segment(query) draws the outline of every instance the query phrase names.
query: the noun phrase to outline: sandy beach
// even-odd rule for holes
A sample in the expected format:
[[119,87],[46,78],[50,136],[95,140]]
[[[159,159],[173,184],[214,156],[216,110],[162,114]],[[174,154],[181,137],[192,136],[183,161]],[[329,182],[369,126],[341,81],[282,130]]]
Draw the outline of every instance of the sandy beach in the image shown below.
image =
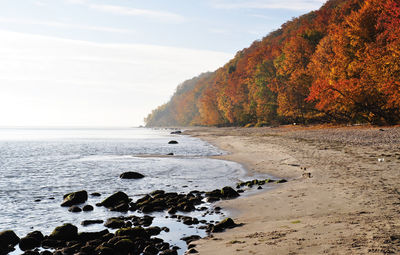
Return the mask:
[[210,254],[379,254],[400,254],[400,127],[307,127],[292,126],[275,128],[195,128],[185,133],[203,139],[231,153],[220,157],[241,163],[248,169],[250,175],[256,173],[267,173],[280,178],[287,178],[289,182],[277,185],[273,190],[265,191],[252,196],[223,201],[218,205],[231,210],[234,221],[244,225],[198,241],[196,249],[203,255]]

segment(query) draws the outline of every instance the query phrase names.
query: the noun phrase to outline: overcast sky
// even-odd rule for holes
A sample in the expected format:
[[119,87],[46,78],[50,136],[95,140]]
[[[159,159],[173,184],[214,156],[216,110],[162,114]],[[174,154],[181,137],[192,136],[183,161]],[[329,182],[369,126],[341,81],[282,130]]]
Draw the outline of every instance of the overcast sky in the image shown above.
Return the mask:
[[319,8],[326,1],[322,0],[146,0],[0,0],[0,126],[135,126],[143,124],[143,118],[153,109],[168,100],[178,84],[203,72],[213,71],[231,59],[238,50],[248,46],[255,40],[260,39],[291,18]]

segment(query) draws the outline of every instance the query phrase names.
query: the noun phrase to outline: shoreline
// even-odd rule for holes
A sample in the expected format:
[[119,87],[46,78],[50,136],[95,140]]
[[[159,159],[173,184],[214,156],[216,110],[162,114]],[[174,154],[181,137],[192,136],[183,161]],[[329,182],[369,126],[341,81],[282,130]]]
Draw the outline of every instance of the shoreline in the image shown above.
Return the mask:
[[277,128],[197,128],[189,129],[184,133],[204,140],[230,153],[216,158],[234,161],[242,164],[251,174],[260,173],[271,174],[276,177],[290,179],[290,181],[271,190],[232,200],[222,201],[218,205],[231,212],[235,222],[244,225],[209,237],[196,242],[196,248],[200,254],[214,254],[217,249],[219,254],[267,254],[294,254],[365,254],[400,253],[400,225],[399,214],[400,186],[399,182],[400,154],[400,128],[350,127],[315,128],[293,127]]

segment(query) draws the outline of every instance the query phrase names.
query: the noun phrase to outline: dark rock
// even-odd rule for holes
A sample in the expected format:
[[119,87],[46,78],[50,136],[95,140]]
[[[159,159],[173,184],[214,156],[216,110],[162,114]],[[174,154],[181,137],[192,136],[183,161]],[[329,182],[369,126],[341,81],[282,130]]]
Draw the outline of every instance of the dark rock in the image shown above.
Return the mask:
[[198,245],[195,244],[188,244],[188,249],[194,248]]
[[144,239],[149,239],[150,237],[144,228],[137,226],[138,227],[130,228],[122,228],[116,231],[116,236],[128,236],[132,238],[136,238],[138,237]]
[[166,154],[169,156],[173,156],[175,154],[171,152],[171,153]]
[[280,184],[278,183],[284,183],[288,181],[284,179],[279,179],[281,180],[277,180],[276,183]]
[[171,230],[167,227],[162,227],[161,230],[165,232],[169,232]]
[[126,173],[122,173],[120,176],[121,179],[140,179],[145,177],[145,176],[139,173],[135,172],[124,172]]
[[109,210],[112,210],[110,211],[126,212],[128,211],[130,207],[128,203],[122,203],[118,205],[117,205]]
[[65,245],[65,241],[60,240],[48,239],[44,239],[41,244],[43,248],[57,248],[64,247]]
[[68,223],[61,226],[56,227],[50,235],[49,238],[59,240],[63,240],[67,241],[70,240],[74,240],[76,239],[78,235],[78,231],[77,227],[71,224]]
[[81,222],[82,227],[83,226],[86,226],[94,224],[101,224],[105,221],[101,220],[85,220]]
[[152,236],[160,234],[161,230],[161,228],[157,226],[153,226],[155,227],[150,227],[146,229],[146,233],[147,232],[149,236]]
[[230,218],[226,218],[218,223],[214,226],[213,227],[211,232],[221,232],[228,228],[232,228],[237,226],[237,224]]
[[240,189],[238,189],[237,192],[240,193],[244,193],[244,190]]
[[83,203],[88,199],[88,195],[86,191],[85,190],[81,190],[83,191],[74,192],[64,195],[64,200],[61,206],[68,207],[79,204]]
[[220,200],[220,198],[218,197],[207,197],[206,201],[210,203],[212,203]]
[[189,243],[200,239],[201,239],[201,237],[197,235],[194,235],[190,236],[181,238],[181,240],[185,241],[188,245]]
[[108,208],[112,208],[118,205],[125,203],[129,203],[129,199],[128,195],[123,192],[120,191],[110,196],[101,202],[100,205],[101,205]]
[[148,245],[148,247],[147,245],[143,251],[143,254],[146,255],[156,255],[160,252],[159,251],[156,247],[152,245]]
[[43,250],[45,251],[40,252],[40,255],[53,255],[53,253],[47,250]]
[[167,143],[169,144],[178,144],[178,142],[174,140],[172,140]]
[[258,188],[258,190],[263,189],[261,186],[258,186],[257,190]]
[[109,218],[104,225],[106,227],[114,229],[120,228],[125,226],[125,221],[119,218]]
[[177,250],[173,249],[170,249],[162,251],[159,255],[178,255]]
[[238,193],[232,188],[228,186],[224,187],[221,191],[221,196],[224,198],[235,198],[241,195],[238,194],[240,193]]
[[96,251],[96,254],[101,255],[114,255],[115,253],[115,251],[111,248],[106,246],[100,245],[102,246],[98,246],[95,251]]
[[181,134],[183,132],[181,131],[177,130],[179,131],[173,131],[169,134]]
[[193,248],[192,248],[190,249],[185,253],[190,254],[194,254],[199,252],[195,249]]
[[135,249],[135,245],[133,241],[129,239],[122,239],[120,240],[114,244],[114,249],[119,252],[124,253],[126,253],[130,251],[131,250]]
[[23,253],[21,254],[24,255],[40,255],[38,251],[26,250],[28,251],[26,251]]
[[101,194],[97,192],[93,192],[95,193],[91,193],[91,196],[97,197],[101,196]]
[[76,206],[71,206],[68,210],[68,211],[76,213],[77,212],[81,212],[82,210],[80,207]]
[[82,241],[86,242],[90,240],[93,240],[100,239],[105,235],[109,233],[110,232],[106,229],[101,231],[95,232],[82,232],[78,233],[78,239],[81,243]]
[[95,208],[91,205],[86,205],[81,209],[86,212],[89,211],[93,211],[94,209]]
[[19,243],[20,239],[12,230],[8,230],[0,232],[0,250],[5,249],[7,249],[7,247],[12,246],[12,247]]
[[41,202],[41,199],[35,199],[34,202]]
[[34,248],[39,247],[41,243],[40,240],[38,240],[32,237],[23,237],[22,239],[21,237],[19,244],[19,248],[23,251],[30,250]]
[[27,237],[31,237],[36,239],[41,242],[42,240],[43,242],[44,238],[43,234],[39,231],[34,231],[32,232],[27,234]]

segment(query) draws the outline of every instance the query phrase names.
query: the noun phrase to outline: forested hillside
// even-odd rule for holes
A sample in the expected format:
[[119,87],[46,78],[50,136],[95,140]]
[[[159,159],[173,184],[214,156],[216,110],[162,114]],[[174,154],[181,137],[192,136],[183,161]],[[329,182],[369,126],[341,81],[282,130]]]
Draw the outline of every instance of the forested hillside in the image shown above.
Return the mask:
[[292,123],[318,123],[325,122],[389,124],[400,123],[400,0],[330,0],[321,8],[286,23],[259,41],[255,41],[251,46],[238,52],[232,60],[214,72],[206,73],[185,82],[179,86],[169,102],[157,108],[145,119],[147,126],[227,125],[243,126],[248,124],[261,125]]

